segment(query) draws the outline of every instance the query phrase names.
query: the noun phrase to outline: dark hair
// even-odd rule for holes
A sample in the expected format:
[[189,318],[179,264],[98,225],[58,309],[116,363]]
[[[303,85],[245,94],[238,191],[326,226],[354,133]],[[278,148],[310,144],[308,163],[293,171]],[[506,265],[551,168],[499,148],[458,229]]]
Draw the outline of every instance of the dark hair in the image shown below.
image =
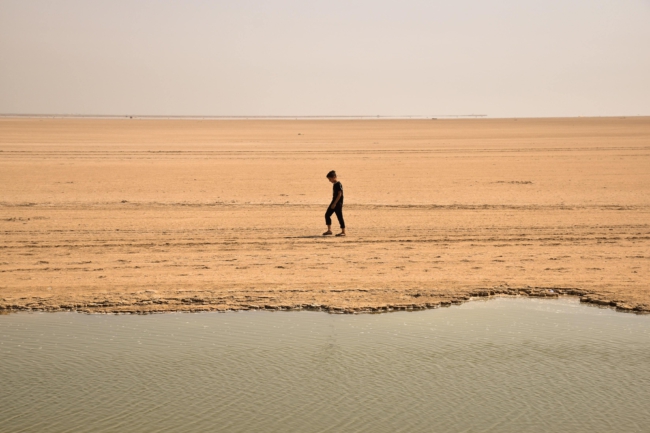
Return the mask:
[[332,170],[329,172],[328,173],[326,177],[329,178],[333,178],[337,177],[336,171]]

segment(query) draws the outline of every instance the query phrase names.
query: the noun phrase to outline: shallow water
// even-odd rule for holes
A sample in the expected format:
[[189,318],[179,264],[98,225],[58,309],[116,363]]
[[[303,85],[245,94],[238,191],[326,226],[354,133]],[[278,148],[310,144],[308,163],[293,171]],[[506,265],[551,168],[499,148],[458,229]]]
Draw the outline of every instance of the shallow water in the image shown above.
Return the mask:
[[436,310],[370,315],[332,315],[309,312],[254,312],[113,316],[61,313],[0,315],[0,431],[79,432],[126,431],[139,432],[250,431],[271,432],[420,432],[573,432],[650,431],[650,318],[581,305],[575,300],[496,299]]

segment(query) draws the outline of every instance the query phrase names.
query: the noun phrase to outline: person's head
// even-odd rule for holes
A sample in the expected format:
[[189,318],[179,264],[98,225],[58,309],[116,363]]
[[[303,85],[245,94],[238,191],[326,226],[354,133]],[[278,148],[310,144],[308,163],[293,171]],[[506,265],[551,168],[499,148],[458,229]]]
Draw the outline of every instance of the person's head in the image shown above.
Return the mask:
[[328,172],[327,176],[326,176],[330,182],[335,183],[337,180],[337,175],[335,171],[333,170],[329,172]]

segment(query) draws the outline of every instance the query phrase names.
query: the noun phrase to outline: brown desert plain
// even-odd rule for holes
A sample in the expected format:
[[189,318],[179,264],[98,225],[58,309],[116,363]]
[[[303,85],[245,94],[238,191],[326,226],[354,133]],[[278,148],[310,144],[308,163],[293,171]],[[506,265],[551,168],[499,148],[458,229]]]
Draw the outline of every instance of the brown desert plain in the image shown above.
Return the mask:
[[[0,118],[0,311],[7,312],[23,310],[144,313],[168,311],[281,310],[307,309],[334,312],[374,312],[431,308],[459,303],[478,296],[511,295],[551,297],[574,294],[584,302],[630,311],[650,313],[650,118],[483,119],[425,120],[283,120],[11,118]],[[347,238],[323,237],[325,211],[333,191],[324,174],[335,168],[344,187]]]

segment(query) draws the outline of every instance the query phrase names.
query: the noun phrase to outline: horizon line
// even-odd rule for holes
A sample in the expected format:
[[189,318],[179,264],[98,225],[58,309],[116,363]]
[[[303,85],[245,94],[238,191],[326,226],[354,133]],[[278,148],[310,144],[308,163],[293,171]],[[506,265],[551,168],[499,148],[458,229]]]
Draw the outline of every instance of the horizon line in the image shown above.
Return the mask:
[[44,118],[117,119],[176,119],[181,120],[185,119],[226,120],[348,120],[410,120],[435,120],[440,118],[449,119],[485,118],[494,119],[536,119],[569,118],[611,118],[644,117],[650,116],[649,114],[624,115],[585,115],[563,116],[520,116],[490,117],[486,114],[443,114],[421,115],[296,115],[292,116],[280,115],[253,115],[249,116],[239,115],[153,115],[77,114],[36,114],[14,113],[0,113],[0,118]]
[[172,118],[187,119],[379,119],[428,119],[442,117],[454,118],[467,117],[473,118],[480,117],[488,117],[488,114],[444,114],[422,115],[148,115],[126,114],[45,114],[37,113],[33,114],[19,113],[0,113],[0,117],[22,117],[45,118],[157,118],[174,119]]

